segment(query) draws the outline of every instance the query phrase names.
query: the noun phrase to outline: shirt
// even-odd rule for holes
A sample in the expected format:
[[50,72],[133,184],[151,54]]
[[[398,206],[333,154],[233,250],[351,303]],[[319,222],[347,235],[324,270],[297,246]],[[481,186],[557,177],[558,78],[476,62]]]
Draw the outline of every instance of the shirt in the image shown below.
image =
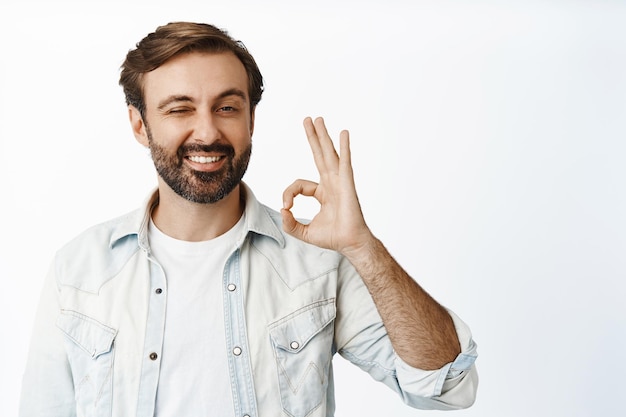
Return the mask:
[[184,241],[173,238],[160,231],[151,219],[148,230],[148,239],[153,257],[162,266],[168,285],[168,292],[164,334],[155,411],[155,417],[180,417],[180,410],[193,409],[196,416],[234,417],[230,385],[222,382],[229,379],[222,298],[222,271],[229,256],[234,251],[244,229],[245,216],[242,216],[235,226],[218,237],[205,241]]
[[[338,353],[398,393],[408,406],[426,409],[454,409],[468,407],[474,402],[478,380],[475,367],[476,345],[467,326],[451,311],[462,351],[454,361],[433,372],[411,367],[395,354],[381,318],[365,285],[350,263],[338,253],[312,246],[282,232],[281,215],[258,202],[249,188],[242,183],[242,192],[245,198],[245,231],[224,266],[221,285],[223,301],[225,334],[229,379],[223,382],[231,387],[234,416],[265,416],[316,417],[333,416],[335,408],[331,359]],[[168,291],[167,280],[161,267],[151,254],[147,233],[151,210],[159,200],[156,191],[140,209],[87,230],[58,251],[45,281],[23,379],[20,417],[73,416],[153,417],[161,364]],[[196,416],[194,410],[182,409],[179,415]]]

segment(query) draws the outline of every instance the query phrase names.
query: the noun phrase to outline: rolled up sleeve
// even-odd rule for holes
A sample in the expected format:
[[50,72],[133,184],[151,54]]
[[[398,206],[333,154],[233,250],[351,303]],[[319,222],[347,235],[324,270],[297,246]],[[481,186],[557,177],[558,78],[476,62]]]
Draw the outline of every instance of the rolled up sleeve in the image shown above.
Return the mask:
[[478,383],[478,375],[474,366],[477,355],[477,346],[472,337],[469,327],[454,313],[448,310],[456,329],[462,352],[451,362],[436,370],[424,370],[412,367],[396,355],[395,362],[396,376],[404,399],[407,404],[420,408],[455,409],[466,408],[474,404]]
[[425,370],[412,367],[402,360],[395,352],[381,318],[367,289],[351,266],[343,264],[337,302],[338,312],[335,327],[336,346],[339,354],[399,394],[404,402],[411,407],[422,409],[453,410],[467,408],[475,402],[478,384],[478,374],[476,370],[477,346],[473,339],[469,327],[453,312],[448,310],[454,324],[461,348],[460,354],[451,362],[436,370]]

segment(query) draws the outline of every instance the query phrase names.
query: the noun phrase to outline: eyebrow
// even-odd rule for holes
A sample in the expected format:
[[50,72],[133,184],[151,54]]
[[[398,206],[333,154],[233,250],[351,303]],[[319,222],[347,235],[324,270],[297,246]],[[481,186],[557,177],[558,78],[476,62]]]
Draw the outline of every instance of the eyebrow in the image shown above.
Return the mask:
[[[166,98],[160,102],[157,108],[158,110],[162,110],[169,105],[176,102],[193,102],[192,98],[186,95],[171,95]],[[247,94],[241,90],[236,88],[225,90],[216,97],[217,100],[232,96],[238,97],[247,102]]]
[[239,89],[235,88],[233,88],[223,92],[216,98],[221,99],[231,96],[235,96],[247,101],[247,94],[243,91]]
[[173,96],[169,96],[159,103],[158,108],[157,106],[158,111],[163,109],[172,103],[177,102],[191,102],[193,101],[190,96],[182,95],[171,95]]

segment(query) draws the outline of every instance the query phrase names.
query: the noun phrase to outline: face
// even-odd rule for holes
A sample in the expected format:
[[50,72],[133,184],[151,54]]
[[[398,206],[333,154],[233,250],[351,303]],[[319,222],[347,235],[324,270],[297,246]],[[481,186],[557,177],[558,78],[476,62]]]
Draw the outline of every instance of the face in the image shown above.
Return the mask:
[[144,76],[145,118],[141,118],[136,109],[131,108],[131,122],[135,135],[139,141],[150,149],[155,166],[162,183],[187,200],[197,203],[215,203],[227,196],[238,186],[247,168],[251,152],[251,141],[254,119],[251,113],[248,92],[248,78],[243,66],[233,53],[190,53],[173,58]]

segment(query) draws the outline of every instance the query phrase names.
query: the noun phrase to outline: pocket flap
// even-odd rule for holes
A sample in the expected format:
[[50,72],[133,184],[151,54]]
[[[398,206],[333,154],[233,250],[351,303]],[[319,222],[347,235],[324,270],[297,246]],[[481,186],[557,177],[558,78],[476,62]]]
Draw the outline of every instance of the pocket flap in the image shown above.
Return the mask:
[[335,298],[317,302],[299,309],[285,317],[273,323],[269,326],[270,336],[276,346],[284,350],[296,353],[303,349],[312,338],[334,320],[336,315]]
[[77,312],[69,310],[62,310],[60,315],[57,320],[56,325],[66,336],[86,352],[94,359],[100,355],[109,352],[112,348],[117,331],[87,316]]

